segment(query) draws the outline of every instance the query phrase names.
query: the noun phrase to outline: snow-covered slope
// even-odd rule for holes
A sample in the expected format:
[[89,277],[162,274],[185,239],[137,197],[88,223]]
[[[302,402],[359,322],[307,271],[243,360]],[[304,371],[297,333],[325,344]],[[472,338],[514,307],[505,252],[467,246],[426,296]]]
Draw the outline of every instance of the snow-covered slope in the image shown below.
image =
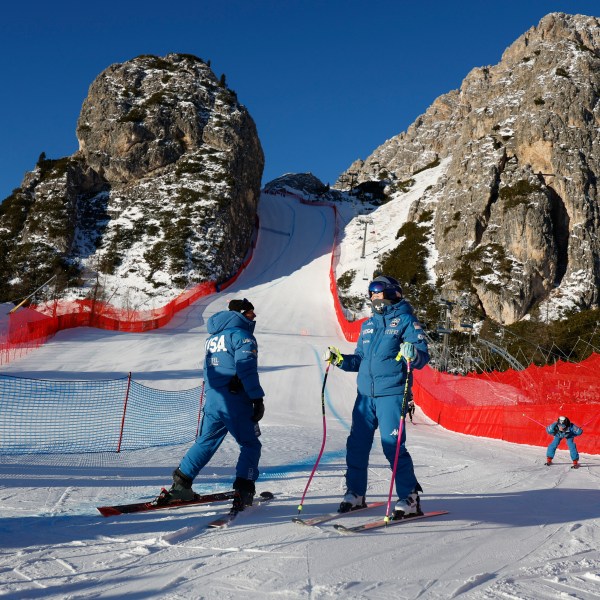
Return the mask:
[[[349,271],[353,271],[355,275],[349,288],[345,293],[349,296],[365,296],[368,283],[379,266],[383,254],[397,247],[403,239],[396,237],[399,229],[407,222],[411,208],[419,202],[421,210],[425,208],[435,210],[438,198],[436,191],[425,193],[433,189],[446,172],[451,159],[446,157],[436,167],[422,171],[414,176],[414,182],[407,191],[398,191],[392,194],[389,202],[375,209],[371,205],[365,210],[360,208],[361,203],[344,202],[337,205],[344,226],[339,245],[339,262],[336,268],[336,279],[342,276]],[[437,252],[432,237],[428,244],[428,275],[431,281],[436,282],[433,267],[437,258]],[[357,318],[369,315],[368,308],[365,304],[364,310],[356,313]]]
[[[375,533],[341,537],[328,525],[312,530],[291,523],[322,439],[321,388],[324,367],[319,355],[330,342],[350,351],[335,321],[328,277],[334,213],[328,207],[304,206],[294,200],[263,195],[260,206],[261,229],[253,262],[231,289],[204,299],[180,313],[166,328],[139,335],[88,329],[63,331],[46,345],[0,371],[24,376],[73,379],[109,377],[129,371],[152,387],[183,389],[199,384],[206,317],[225,307],[231,298],[246,296],[256,307],[261,379],[266,392],[266,415],[261,423],[263,451],[258,489],[276,492],[276,501],[241,516],[229,530],[206,531],[204,526],[218,510],[216,506],[104,519],[95,512],[96,505],[149,498],[170,481],[170,473],[188,447],[182,446],[116,454],[1,456],[0,593],[9,598],[110,598],[155,599],[291,598],[530,599],[572,597],[589,600],[600,597],[600,461],[584,454],[579,471],[570,470],[566,451],[559,451],[554,467],[543,467],[543,449],[457,435],[443,430],[417,410],[414,425],[408,424],[408,443],[424,493],[423,506],[425,510],[447,509],[451,514],[433,520],[410,523]],[[305,516],[334,509],[341,497],[345,444],[355,390],[354,375],[331,371],[326,387],[327,441],[325,456],[305,500]],[[196,489],[227,489],[231,482],[238,448],[229,438],[196,482]],[[387,499],[390,473],[376,440],[370,467],[369,499]],[[358,514],[344,521],[363,520]]]

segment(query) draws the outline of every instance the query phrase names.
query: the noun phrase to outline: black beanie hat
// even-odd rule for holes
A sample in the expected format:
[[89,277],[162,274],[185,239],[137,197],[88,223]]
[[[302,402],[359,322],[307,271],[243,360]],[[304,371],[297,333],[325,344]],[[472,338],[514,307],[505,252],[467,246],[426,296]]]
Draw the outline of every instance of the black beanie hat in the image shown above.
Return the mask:
[[237,299],[231,300],[228,306],[229,310],[243,313],[250,310],[254,310],[254,307],[251,302],[245,298],[241,300]]

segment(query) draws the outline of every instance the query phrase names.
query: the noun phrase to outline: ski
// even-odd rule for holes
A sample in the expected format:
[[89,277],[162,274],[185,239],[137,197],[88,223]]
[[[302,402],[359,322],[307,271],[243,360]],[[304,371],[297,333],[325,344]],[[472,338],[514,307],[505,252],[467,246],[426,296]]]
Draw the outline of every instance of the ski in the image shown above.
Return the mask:
[[366,523],[351,527],[346,527],[340,524],[333,524],[334,528],[341,534],[350,534],[358,532],[368,531],[380,528],[389,527],[414,521],[415,520],[447,514],[450,511],[432,511],[417,515],[407,517],[402,519],[392,520],[387,522],[383,519]]
[[324,514],[310,518],[304,519],[297,517],[292,518],[292,522],[302,525],[309,526],[316,526],[329,521],[345,516],[376,507],[383,506],[386,502],[373,502],[367,504],[367,506],[359,508],[346,512],[341,513],[339,512],[333,512]]
[[210,522],[206,526],[207,528],[218,529],[226,528],[236,519],[239,514],[242,514],[252,510],[256,506],[263,504],[273,499],[275,495],[270,492],[263,492],[256,498],[255,498],[252,506],[245,507],[243,511],[239,511],[231,508],[228,514],[226,514]]
[[194,499],[189,501],[177,500],[168,502],[164,499],[168,494],[168,490],[163,488],[160,495],[152,501],[120,505],[96,507],[97,509],[104,517],[166,509],[170,509],[196,505],[227,501],[233,499],[234,495],[234,491],[197,495]]

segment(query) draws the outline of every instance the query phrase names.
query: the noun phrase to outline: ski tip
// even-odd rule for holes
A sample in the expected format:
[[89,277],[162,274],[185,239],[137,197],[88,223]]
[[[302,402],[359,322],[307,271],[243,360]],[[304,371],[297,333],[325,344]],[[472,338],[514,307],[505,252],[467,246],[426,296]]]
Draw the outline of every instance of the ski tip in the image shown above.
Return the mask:
[[340,524],[334,524],[333,526],[336,530],[339,533],[345,535],[349,535],[353,533],[351,530]]
[[223,520],[214,521],[210,523],[205,526],[209,529],[222,529],[226,528],[229,523],[229,520],[227,520],[223,519]]
[[102,516],[106,517],[119,515],[122,513],[114,507],[109,506],[105,506],[103,507],[97,507],[97,509],[100,513]]
[[274,498],[274,494],[268,491],[265,491],[260,493],[260,497],[266,500],[270,500]]

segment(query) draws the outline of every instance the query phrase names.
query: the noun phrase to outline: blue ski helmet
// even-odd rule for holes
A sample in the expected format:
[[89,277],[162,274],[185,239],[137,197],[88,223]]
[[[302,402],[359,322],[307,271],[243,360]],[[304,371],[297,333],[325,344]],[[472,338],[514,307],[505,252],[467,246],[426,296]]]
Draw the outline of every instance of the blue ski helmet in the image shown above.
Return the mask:
[[392,304],[399,302],[403,296],[401,287],[398,281],[393,277],[381,275],[373,279],[368,286],[368,294],[370,298],[375,293],[383,292],[384,298],[385,300],[389,300]]

